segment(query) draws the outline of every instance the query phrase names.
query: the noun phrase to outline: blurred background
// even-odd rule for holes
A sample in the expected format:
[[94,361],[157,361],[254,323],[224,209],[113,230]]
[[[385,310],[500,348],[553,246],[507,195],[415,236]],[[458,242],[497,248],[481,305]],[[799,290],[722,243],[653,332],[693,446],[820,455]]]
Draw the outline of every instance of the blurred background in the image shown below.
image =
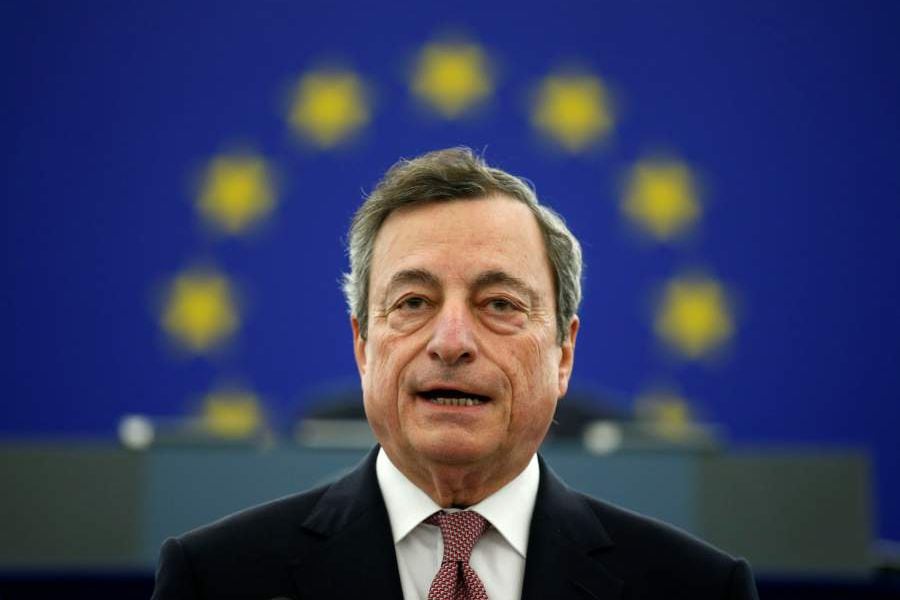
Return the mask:
[[[15,549],[33,530],[24,512],[45,480],[48,496],[59,490],[47,473],[64,476],[85,451],[127,456],[122,477],[135,477],[134,502],[145,507],[155,485],[219,443],[239,457],[292,448],[363,448],[370,442],[353,424],[361,412],[349,323],[338,280],[347,266],[343,238],[355,208],[393,161],[442,147],[469,145],[494,165],[532,180],[542,201],[560,211],[583,243],[587,268],[573,391],[564,401],[554,439],[611,460],[629,450],[662,459],[663,450],[749,456],[852,457],[851,479],[830,478],[828,489],[862,498],[865,543],[883,558],[900,535],[900,276],[900,40],[897,2],[571,2],[558,7],[536,2],[455,3],[127,2],[4,2],[0,7],[3,157],[2,382],[0,441],[6,514],[22,531],[0,530],[0,573],[68,568]],[[140,541],[129,570],[151,572],[160,523]],[[170,473],[141,461],[170,452]],[[795,500],[814,507],[828,504],[831,492]],[[279,475],[285,493],[306,486]]]

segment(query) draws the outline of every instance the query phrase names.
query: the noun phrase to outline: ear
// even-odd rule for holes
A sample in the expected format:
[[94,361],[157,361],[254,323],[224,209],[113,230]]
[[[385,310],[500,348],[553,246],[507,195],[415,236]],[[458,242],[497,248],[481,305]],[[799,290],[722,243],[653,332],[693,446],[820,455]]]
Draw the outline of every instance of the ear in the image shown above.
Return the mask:
[[568,336],[561,346],[560,364],[558,370],[558,397],[562,397],[566,394],[574,363],[574,355],[576,339],[580,323],[578,315],[572,317],[568,329]]
[[361,334],[359,320],[355,317],[351,317],[351,326],[353,334],[353,345],[355,358],[360,376],[361,377],[365,376],[366,362],[366,341]]

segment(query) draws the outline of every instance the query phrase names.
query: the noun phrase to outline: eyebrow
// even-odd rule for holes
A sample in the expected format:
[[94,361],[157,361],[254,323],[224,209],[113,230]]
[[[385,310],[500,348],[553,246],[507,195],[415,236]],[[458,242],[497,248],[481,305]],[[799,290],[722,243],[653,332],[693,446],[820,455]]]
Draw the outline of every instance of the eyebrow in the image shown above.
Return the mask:
[[388,283],[383,296],[385,300],[391,296],[395,288],[414,283],[422,284],[428,287],[439,287],[440,281],[434,274],[427,270],[423,269],[404,269],[394,274]]
[[[533,307],[541,304],[539,296],[535,290],[522,279],[501,270],[490,270],[481,273],[475,280],[473,286],[475,290],[480,290],[497,285],[510,287],[521,294],[527,296]],[[396,288],[411,284],[419,284],[429,287],[440,287],[441,283],[439,278],[431,272],[425,269],[405,269],[399,271],[392,276],[387,285],[383,296],[385,300],[391,296]]]
[[509,287],[521,294],[527,296],[532,306],[536,306],[540,305],[540,297],[534,289],[522,279],[500,270],[492,270],[481,273],[476,279],[474,283],[475,289],[480,290],[492,286],[497,285]]

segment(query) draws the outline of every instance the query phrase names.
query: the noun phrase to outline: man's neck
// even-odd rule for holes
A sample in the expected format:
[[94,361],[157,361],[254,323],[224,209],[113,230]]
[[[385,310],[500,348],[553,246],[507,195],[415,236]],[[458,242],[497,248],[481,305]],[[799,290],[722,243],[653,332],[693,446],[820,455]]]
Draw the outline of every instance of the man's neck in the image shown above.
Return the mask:
[[468,464],[464,465],[414,461],[408,462],[384,449],[392,463],[415,485],[424,492],[441,508],[465,508],[477,504],[505,486],[524,470],[532,457],[528,456],[520,463],[506,463],[500,468],[488,468],[480,464]]

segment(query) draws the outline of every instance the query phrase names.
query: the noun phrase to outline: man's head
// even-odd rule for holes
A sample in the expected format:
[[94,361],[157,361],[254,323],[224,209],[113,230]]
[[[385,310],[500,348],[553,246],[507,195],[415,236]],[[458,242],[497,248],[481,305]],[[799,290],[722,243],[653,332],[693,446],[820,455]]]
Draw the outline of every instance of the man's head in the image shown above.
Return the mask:
[[553,273],[556,297],[556,316],[557,334],[560,344],[564,340],[569,321],[576,315],[581,298],[582,255],[580,245],[558,214],[539,202],[532,187],[523,179],[489,166],[468,148],[454,148],[432,152],[411,160],[402,160],[395,164],[356,212],[349,232],[348,247],[351,269],[343,278],[343,288],[350,312],[359,321],[363,338],[367,337],[371,260],[376,238],[383,223],[390,213],[399,208],[454,199],[469,199],[497,195],[510,197],[525,204],[533,214],[541,230]]
[[350,231],[351,270],[344,285],[353,320],[355,354],[362,381],[366,413],[378,440],[398,467],[414,479],[434,479],[442,468],[471,470],[502,486],[523,468],[546,434],[559,397],[565,393],[571,372],[578,321],[575,315],[580,297],[581,254],[579,244],[556,214],[539,204],[531,188],[519,178],[489,167],[465,148],[434,152],[394,166],[357,212]]

